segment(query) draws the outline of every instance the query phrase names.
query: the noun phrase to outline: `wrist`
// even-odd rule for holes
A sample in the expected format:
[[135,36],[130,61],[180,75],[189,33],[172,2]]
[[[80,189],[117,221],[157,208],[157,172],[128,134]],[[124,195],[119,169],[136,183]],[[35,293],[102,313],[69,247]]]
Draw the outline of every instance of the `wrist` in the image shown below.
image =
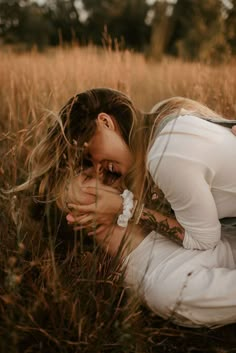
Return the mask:
[[134,196],[132,192],[127,189],[125,189],[121,195],[120,193],[120,195],[122,199],[122,206],[121,211],[122,211],[119,215],[117,219],[117,225],[121,227],[126,228],[128,225],[129,220],[132,218],[136,204],[136,203],[134,200]]

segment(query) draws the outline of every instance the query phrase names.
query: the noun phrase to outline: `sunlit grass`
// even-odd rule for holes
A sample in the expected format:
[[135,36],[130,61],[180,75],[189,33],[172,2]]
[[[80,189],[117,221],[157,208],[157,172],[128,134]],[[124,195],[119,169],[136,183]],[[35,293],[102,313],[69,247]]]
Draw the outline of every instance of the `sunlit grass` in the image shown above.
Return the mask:
[[171,96],[181,95],[196,99],[225,114],[232,115],[236,113],[236,64],[231,63],[227,65],[216,67],[212,67],[197,63],[184,63],[180,61],[166,58],[161,62],[153,62],[145,60],[144,56],[126,51],[111,52],[109,48],[104,50],[92,46],[87,48],[76,47],[65,49],[52,50],[45,53],[36,52],[16,54],[9,52],[0,52],[0,75],[1,89],[0,94],[1,104],[0,108],[1,118],[1,124],[4,120],[6,129],[18,129],[26,126],[30,120],[38,118],[42,113],[43,109],[58,109],[69,97],[78,92],[93,87],[106,86],[122,90],[129,94],[138,106],[142,109],[146,110],[159,100]]
[[[180,345],[185,353],[189,341],[204,352],[208,344],[208,352],[217,352],[225,342],[216,341],[216,334],[207,335],[207,331],[188,331],[171,326],[139,307],[123,289],[122,280],[117,259],[111,259],[100,251],[92,241],[70,231],[65,223],[64,217],[51,207],[45,216],[44,221],[48,226],[43,226],[43,221],[32,220],[28,214],[32,209],[30,194],[25,193],[16,197],[0,194],[0,326],[0,352],[64,352],[126,352],[179,352]],[[168,97],[179,95],[199,100],[224,115],[236,118],[236,64],[211,67],[196,63],[186,63],[168,58],[160,62],[147,61],[143,55],[125,51],[112,51],[108,48],[101,49],[91,46],[87,48],[77,47],[51,50],[46,53],[31,52],[18,54],[4,51],[0,53],[0,130],[0,169],[1,187],[6,188],[22,181],[25,176],[25,159],[32,146],[31,138],[25,142],[22,138],[24,131],[30,123],[38,120],[47,110],[56,111],[74,94],[92,87],[109,87],[121,90],[129,95],[140,109],[148,111],[155,102]],[[41,210],[39,206],[35,212],[39,219]]]

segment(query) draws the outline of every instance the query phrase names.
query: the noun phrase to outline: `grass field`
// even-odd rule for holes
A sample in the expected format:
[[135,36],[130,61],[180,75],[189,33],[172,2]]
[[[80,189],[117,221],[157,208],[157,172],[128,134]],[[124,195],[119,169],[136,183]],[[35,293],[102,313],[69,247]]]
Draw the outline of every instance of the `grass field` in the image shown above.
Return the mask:
[[[0,353],[19,353],[25,352],[64,353],[97,353],[110,352],[114,353],[195,352],[213,352],[217,353],[236,352],[235,325],[213,330],[203,329],[184,329],[165,322],[137,304],[122,287],[122,277],[119,273],[117,259],[111,259],[100,251],[92,241],[75,234],[68,229],[63,217],[52,206],[42,222],[40,206],[32,207],[30,193],[7,196],[1,193],[0,198]],[[25,131],[31,122],[35,122],[48,111],[56,111],[75,93],[93,87],[105,86],[121,90],[130,95],[138,107],[143,110],[149,110],[156,101],[172,96],[184,96],[198,100],[228,117],[236,117],[236,63],[232,62],[227,65],[211,67],[196,63],[187,63],[167,58],[158,63],[148,60],[142,55],[129,52],[112,51],[108,48],[100,49],[91,46],[87,48],[61,48],[43,53],[34,52],[17,54],[7,50],[0,52],[0,154],[0,187],[5,188],[20,183],[26,176],[25,161],[33,143],[31,139],[24,140]]]

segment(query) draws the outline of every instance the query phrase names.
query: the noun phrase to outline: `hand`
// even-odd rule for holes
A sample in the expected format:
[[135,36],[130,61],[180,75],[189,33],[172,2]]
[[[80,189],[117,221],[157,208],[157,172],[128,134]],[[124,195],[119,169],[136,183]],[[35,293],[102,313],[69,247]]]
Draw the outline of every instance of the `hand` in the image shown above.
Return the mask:
[[[68,203],[68,208],[72,211],[66,216],[68,223],[75,223],[80,225],[74,228],[79,229],[91,227],[95,223],[99,225],[112,225],[116,216],[122,208],[123,200],[121,196],[119,191],[110,186],[106,186],[98,182],[96,186],[82,186],[83,197],[86,199],[86,203],[81,204],[81,202],[75,203]],[[91,199],[94,201],[92,203],[88,204],[87,199]]]
[[[119,251],[119,256],[122,257],[126,255],[127,255],[127,251],[130,237],[133,238],[128,232],[127,234],[127,229],[125,228],[120,227],[116,225],[101,225],[95,230],[94,230],[87,234],[95,237],[96,243],[100,246],[112,256],[115,256]],[[131,251],[131,248],[129,248],[129,251]]]
[[70,210],[70,212],[67,216],[67,221],[71,224],[76,224],[75,231],[84,228],[90,228],[94,229],[94,224],[101,224],[108,225],[113,223],[114,219],[122,205],[122,199],[120,195],[120,184],[116,182],[116,187],[103,185],[100,180],[96,179],[92,167],[91,170],[87,170],[71,180],[67,189],[67,206]]
[[95,202],[95,196],[86,192],[84,188],[87,186],[91,186],[95,187],[99,183],[98,180],[91,176],[90,176],[89,171],[89,169],[87,173],[81,173],[71,179],[67,187],[66,194],[66,200],[67,206],[69,203],[76,204],[80,204],[87,205]]
[[93,235],[97,243],[106,251],[112,256],[116,256],[118,252],[121,258],[126,256],[138,246],[143,240],[144,236],[142,228],[137,225],[131,225],[127,228],[123,228],[116,225],[112,225],[106,226],[102,225],[92,232],[90,232],[90,235]]
[[91,195],[89,195],[83,191],[82,187],[85,186],[95,186],[96,184],[96,180],[93,176],[92,171],[88,170],[88,172],[86,169],[86,173],[84,172],[70,179],[68,184],[68,180],[65,180],[64,184],[64,188],[62,188],[62,191],[56,201],[58,208],[64,212],[69,212],[68,206],[67,208],[68,203],[73,203],[90,204],[94,202],[95,198]]

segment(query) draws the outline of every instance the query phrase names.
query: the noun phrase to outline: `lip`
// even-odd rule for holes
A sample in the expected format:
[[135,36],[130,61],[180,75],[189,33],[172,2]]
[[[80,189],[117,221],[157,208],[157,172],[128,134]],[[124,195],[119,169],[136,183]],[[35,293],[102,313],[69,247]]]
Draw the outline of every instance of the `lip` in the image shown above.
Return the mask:
[[119,173],[117,169],[117,163],[116,161],[108,160],[110,161],[106,161],[104,164],[104,168],[108,170],[111,173]]

